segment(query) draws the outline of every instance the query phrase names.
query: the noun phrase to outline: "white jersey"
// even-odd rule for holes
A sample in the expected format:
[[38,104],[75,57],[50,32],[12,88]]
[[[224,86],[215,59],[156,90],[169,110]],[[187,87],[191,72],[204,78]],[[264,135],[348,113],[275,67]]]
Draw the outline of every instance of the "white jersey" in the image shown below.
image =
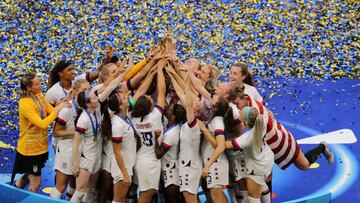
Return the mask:
[[[135,164],[136,154],[136,142],[134,134],[134,130],[131,123],[129,119],[117,114],[116,114],[111,117],[112,129],[112,143],[121,143],[121,153],[127,172],[130,176],[133,175],[133,168]],[[114,155],[112,157],[112,164],[111,171],[112,175],[116,180],[116,177],[123,177]]]
[[239,111],[239,110],[236,105],[231,102],[229,102],[229,105],[232,109],[233,115],[233,119],[236,120],[240,118]]
[[61,110],[60,111],[56,120],[56,122],[63,126],[65,126],[66,130],[75,130],[75,127],[74,122],[77,115],[77,111],[78,107],[76,102],[77,101],[73,100],[70,102],[72,103],[72,107],[70,108],[65,108]]
[[180,133],[180,147],[179,156],[180,166],[184,167],[201,168],[202,168],[202,162],[199,149],[200,147],[200,130],[197,119],[195,118],[193,122],[189,124],[187,122],[181,126]]
[[141,120],[141,118],[132,118],[132,122],[136,131],[137,134],[140,138],[141,142],[141,146],[139,150],[137,152],[137,158],[141,158],[157,160],[154,149],[155,148],[154,144],[155,140],[154,133],[155,130],[162,130],[163,128],[161,118],[163,114],[163,109],[155,104],[153,111],[151,112],[147,115]]
[[[215,136],[220,135],[224,135],[224,127],[225,129],[223,118],[219,116],[215,116],[207,125],[207,127],[211,134]],[[203,160],[204,164],[211,158],[215,151],[215,150],[209,142],[204,138],[204,139],[201,145],[201,153]],[[222,154],[218,159],[218,161],[223,160],[227,159],[226,158],[225,154]]]
[[[49,89],[47,91],[45,95],[46,99],[54,106],[55,106],[65,99],[70,90],[68,90],[62,87],[60,83],[61,82],[57,82]],[[87,74],[83,74],[76,77],[75,77],[74,81],[81,79],[86,79],[84,80],[90,81],[89,76],[90,78],[90,74],[88,72]]]
[[255,99],[255,100],[263,103],[263,99],[255,87],[252,86],[245,83],[243,83],[244,88],[244,92],[246,96],[247,95],[252,98]]
[[162,158],[162,165],[164,165],[167,163],[173,163],[178,161],[179,147],[179,141],[180,129],[180,125],[176,124],[168,128],[165,128],[163,135],[163,139],[160,145],[160,149],[161,148],[166,152]]
[[[255,144],[254,146],[255,138],[254,140],[255,134],[255,129],[254,127],[250,130],[233,140],[233,145],[236,150],[244,150],[245,156],[246,173],[250,175],[265,176],[271,172],[274,161],[274,155],[269,147],[266,142],[266,120],[263,116],[264,122],[262,137],[262,144],[261,149],[256,149]],[[257,116],[261,116],[260,114]]]
[[[73,138],[59,138],[59,141],[57,145],[55,156],[54,169],[58,170],[67,175],[72,175],[72,148]],[[74,121],[77,115],[76,112],[77,105],[76,107],[73,102],[73,104],[72,108],[65,108],[60,111],[56,120],[56,122],[60,125],[64,126],[66,130],[75,130]]]
[[[78,120],[76,127],[76,131],[83,135],[83,142],[82,157],[92,161],[99,162],[99,160],[101,160],[102,146],[102,139],[100,131],[101,116],[100,112],[100,108],[97,108],[94,113],[94,114],[89,113],[88,115],[86,112],[87,111],[83,111]],[[101,161],[100,162],[100,167],[101,165]],[[94,135],[94,131],[96,132]],[[90,119],[91,116],[91,121]],[[92,119],[92,124],[91,122]],[[97,133],[96,131],[97,128]]]
[[[56,82],[50,89],[49,88],[45,95],[46,98],[49,102],[51,104],[54,106],[58,105],[58,104],[66,98],[70,90],[68,90],[64,88],[60,85],[60,82]],[[90,74],[88,72],[87,74],[83,74],[76,77],[74,81],[81,79],[86,79],[88,82]],[[55,150],[57,148],[58,140],[58,138],[54,138],[53,136],[52,140],[52,144]]]

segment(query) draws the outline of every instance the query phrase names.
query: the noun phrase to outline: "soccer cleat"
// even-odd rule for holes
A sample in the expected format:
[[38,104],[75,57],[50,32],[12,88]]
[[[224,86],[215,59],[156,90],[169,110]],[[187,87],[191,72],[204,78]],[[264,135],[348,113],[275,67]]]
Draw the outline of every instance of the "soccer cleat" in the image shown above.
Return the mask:
[[334,162],[334,156],[330,149],[325,141],[323,141],[319,144],[323,144],[325,148],[323,152],[322,152],[325,157],[327,160],[329,164],[333,164]]

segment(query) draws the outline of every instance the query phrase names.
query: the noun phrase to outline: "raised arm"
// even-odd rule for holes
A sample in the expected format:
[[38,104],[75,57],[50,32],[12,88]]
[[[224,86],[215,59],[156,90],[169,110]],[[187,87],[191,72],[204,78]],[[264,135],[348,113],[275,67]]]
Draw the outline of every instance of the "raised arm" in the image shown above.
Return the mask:
[[164,78],[163,70],[164,66],[160,66],[160,64],[157,68],[157,91],[158,95],[157,100],[157,106],[158,104],[161,108],[165,109],[166,99],[165,97],[166,91],[165,76]]
[[101,71],[106,64],[110,63],[111,59],[114,55],[115,51],[115,48],[113,47],[108,47],[108,49],[106,51],[106,58],[104,60],[96,70],[90,72],[89,77],[90,81],[93,81],[97,79]]
[[170,74],[169,74],[172,84],[177,95],[182,103],[184,103],[185,99],[185,94],[184,90],[180,87],[175,78]]
[[[194,121],[195,117],[193,107],[194,103],[193,105],[194,99],[193,101],[192,93],[189,87],[187,85],[185,88],[185,99],[184,104],[186,108],[187,117],[188,123],[192,123]],[[187,82],[189,81],[188,79]]]
[[136,101],[140,96],[146,94],[146,93],[152,82],[154,77],[157,72],[156,66],[154,66],[150,71],[148,75],[147,75],[145,79],[138,89],[136,90],[135,95],[131,98],[134,99]]
[[169,64],[168,65],[166,68],[167,72],[173,76],[176,80],[181,88],[184,89],[187,84],[186,85],[183,79],[175,70],[172,66],[173,65]]
[[151,59],[136,75],[129,79],[129,84],[131,88],[131,89],[135,89],[139,82],[145,77],[152,67],[156,64],[156,60],[155,59]]
[[[126,74],[130,71],[132,67],[128,66],[126,70],[115,78],[116,79],[111,80],[111,82],[109,84],[105,83],[104,84],[99,90],[99,93],[101,94],[98,95],[100,103],[101,102],[102,102],[106,100],[106,99],[111,93],[123,80]],[[119,69],[118,70],[119,72]]]
[[211,95],[206,89],[201,82],[194,74],[190,72],[189,75],[190,78],[193,85],[193,86],[197,92],[201,94],[204,98],[208,100],[212,100]]

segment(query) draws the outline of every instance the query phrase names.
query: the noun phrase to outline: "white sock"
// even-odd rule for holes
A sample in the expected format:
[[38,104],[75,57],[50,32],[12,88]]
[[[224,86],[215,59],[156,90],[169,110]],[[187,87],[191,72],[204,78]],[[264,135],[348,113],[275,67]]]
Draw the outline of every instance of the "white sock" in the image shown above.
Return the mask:
[[239,195],[236,196],[237,200],[238,203],[246,203],[248,200],[248,192],[245,190],[241,190],[240,192],[239,190]]
[[261,203],[259,198],[253,198],[249,196],[248,197],[248,202],[251,203]]
[[54,187],[51,192],[50,195],[50,197],[57,199],[60,199],[62,195],[62,193],[58,191],[56,187]]
[[66,196],[66,200],[70,200],[75,191],[75,188],[70,187],[70,185],[68,185]]
[[87,188],[87,189],[83,198],[83,201],[86,202],[92,202],[93,198],[94,199],[93,195],[94,195],[95,188]]
[[264,203],[271,203],[271,197],[270,193],[271,195],[270,190],[268,193],[261,196],[261,202]]
[[85,192],[81,192],[75,191],[70,201],[73,202],[77,202],[78,203],[83,199],[84,193]]
[[271,193],[267,185],[265,186],[263,186],[262,191],[261,198],[261,202],[264,203],[271,203]]

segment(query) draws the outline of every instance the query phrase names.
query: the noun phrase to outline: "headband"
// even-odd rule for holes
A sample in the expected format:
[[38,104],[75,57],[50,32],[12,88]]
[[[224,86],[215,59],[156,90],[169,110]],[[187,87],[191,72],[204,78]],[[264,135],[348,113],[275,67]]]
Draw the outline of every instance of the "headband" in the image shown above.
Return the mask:
[[251,108],[251,107],[246,106],[245,108],[244,106],[245,117],[245,121],[249,121],[249,115]]
[[90,91],[86,90],[85,92],[84,90],[85,96],[85,103],[87,103],[87,101],[90,101]]

